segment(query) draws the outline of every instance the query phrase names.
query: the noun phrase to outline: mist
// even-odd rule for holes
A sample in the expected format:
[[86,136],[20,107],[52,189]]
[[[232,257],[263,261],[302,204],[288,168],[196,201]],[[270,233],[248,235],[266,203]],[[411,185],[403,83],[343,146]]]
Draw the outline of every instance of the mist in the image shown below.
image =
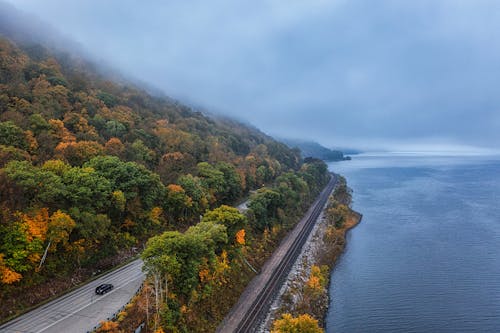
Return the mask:
[[334,0],[237,2],[233,1],[110,1],[18,0],[9,2],[18,9],[37,16],[69,39],[73,40],[95,58],[110,64],[125,74],[154,86],[169,96],[199,107],[249,122],[273,136],[316,140],[326,146],[399,150],[444,150],[489,152],[497,149],[500,137],[500,2],[483,0],[361,1]]

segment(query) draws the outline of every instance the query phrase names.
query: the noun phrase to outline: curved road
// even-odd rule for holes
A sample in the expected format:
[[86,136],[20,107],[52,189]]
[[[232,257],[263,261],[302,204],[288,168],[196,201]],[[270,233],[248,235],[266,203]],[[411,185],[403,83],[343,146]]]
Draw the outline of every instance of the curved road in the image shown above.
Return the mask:
[[[112,317],[116,313],[131,299],[141,285],[145,278],[142,268],[143,264],[142,260],[138,259],[116,270],[104,275],[89,283],[75,290],[0,326],[0,333],[57,333],[61,332],[84,333],[92,330],[102,321]],[[309,221],[317,218],[318,207],[323,207],[329,195],[336,183],[336,178],[334,175],[329,183],[309,210],[293,231],[287,236],[268,262],[264,266],[261,273],[252,280],[240,299],[219,328],[217,332],[234,332],[243,320],[247,316],[259,295],[279,264],[291,249],[292,244],[304,230]],[[95,295],[95,288],[102,283],[111,283],[115,286],[113,290],[103,295]]]
[[[8,322],[0,327],[0,332],[11,333],[17,332],[24,333],[33,333],[37,332],[50,333],[68,332],[75,333],[91,331],[101,321],[106,320],[111,317],[125,304],[131,299],[143,282],[145,277],[142,271],[142,261],[138,259],[87,284],[69,293]],[[102,283],[111,283],[115,286],[113,290],[103,295],[95,295],[95,288]]]

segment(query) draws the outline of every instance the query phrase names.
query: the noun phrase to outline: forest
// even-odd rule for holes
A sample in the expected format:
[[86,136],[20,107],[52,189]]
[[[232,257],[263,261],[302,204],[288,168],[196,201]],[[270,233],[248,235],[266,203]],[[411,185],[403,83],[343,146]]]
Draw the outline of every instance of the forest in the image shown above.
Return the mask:
[[[85,61],[63,53],[54,54],[40,45],[18,44],[0,37],[0,299],[2,318],[10,316],[48,296],[42,292],[31,300],[12,296],[56,280],[85,279],[97,269],[106,269],[134,255],[142,248],[147,271],[156,281],[156,289],[170,281],[172,295],[156,306],[157,314],[163,317],[155,321],[167,327],[187,325],[189,314],[184,306],[203,301],[229,279],[226,271],[232,261],[237,265],[257,255],[247,253],[247,243],[265,245],[270,237],[290,228],[329,178],[325,163],[314,159],[302,160],[298,149],[291,149],[254,128],[222,117],[206,115],[169,98],[153,96],[129,83],[112,82]],[[248,210],[243,214],[229,206],[248,198]],[[176,254],[159,262],[151,259],[166,251]]]

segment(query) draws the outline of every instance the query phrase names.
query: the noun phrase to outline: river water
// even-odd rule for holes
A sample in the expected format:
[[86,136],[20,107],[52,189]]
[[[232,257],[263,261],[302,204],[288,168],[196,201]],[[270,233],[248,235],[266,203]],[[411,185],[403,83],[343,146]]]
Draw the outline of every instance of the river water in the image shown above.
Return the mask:
[[349,233],[346,250],[332,273],[330,291],[330,305],[327,317],[327,332],[341,333],[346,332],[500,332],[500,159],[496,157],[446,157],[417,155],[387,154],[354,156],[352,161],[330,163],[330,169],[345,176],[353,192],[353,208],[363,214],[363,222]]

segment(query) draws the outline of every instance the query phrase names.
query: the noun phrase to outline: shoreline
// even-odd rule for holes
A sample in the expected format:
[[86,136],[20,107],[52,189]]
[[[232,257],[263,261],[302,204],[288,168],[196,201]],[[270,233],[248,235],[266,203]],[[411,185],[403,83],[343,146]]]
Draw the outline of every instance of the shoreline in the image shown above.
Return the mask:
[[[269,332],[274,321],[280,318],[282,314],[287,313],[297,316],[307,314],[317,320],[320,327],[324,330],[329,303],[329,297],[330,277],[338,260],[346,248],[346,239],[348,232],[356,227],[362,221],[362,215],[348,207],[345,222],[340,228],[335,228],[335,223],[329,220],[327,212],[330,202],[329,200],[325,205],[299,256],[293,266],[273,303],[264,323],[260,327],[260,332]],[[311,289],[311,276],[320,272],[322,284]],[[335,189],[329,198],[335,198],[336,194]],[[350,196],[347,205],[351,203]],[[310,305],[305,306],[306,302]]]

